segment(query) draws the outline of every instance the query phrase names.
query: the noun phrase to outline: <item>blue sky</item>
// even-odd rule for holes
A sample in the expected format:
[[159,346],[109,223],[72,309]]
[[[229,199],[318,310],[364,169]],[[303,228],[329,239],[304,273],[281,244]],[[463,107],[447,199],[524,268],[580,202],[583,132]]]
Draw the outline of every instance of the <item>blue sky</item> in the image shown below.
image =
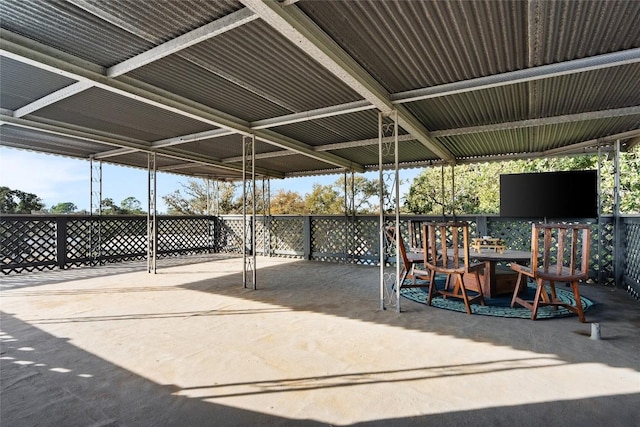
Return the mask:
[[[62,202],[73,202],[80,210],[90,208],[90,164],[88,160],[80,160],[4,147],[0,147],[0,185],[35,194],[41,198],[47,208]],[[102,179],[103,183],[103,198],[111,198],[118,204],[127,197],[132,196],[139,200],[144,208],[147,204],[147,174],[146,170],[117,166],[103,163]],[[310,191],[314,183],[325,185],[334,183],[342,175],[331,175],[270,180],[272,196],[279,189],[295,191],[303,196]],[[163,196],[182,188],[182,183],[186,184],[190,178],[178,175],[159,172],[157,176],[157,192],[158,212],[166,212],[166,206],[162,200]],[[401,170],[400,179],[410,181],[401,187],[401,193],[408,191],[411,181],[422,169]],[[363,175],[370,179],[378,179],[378,172],[370,172]]]

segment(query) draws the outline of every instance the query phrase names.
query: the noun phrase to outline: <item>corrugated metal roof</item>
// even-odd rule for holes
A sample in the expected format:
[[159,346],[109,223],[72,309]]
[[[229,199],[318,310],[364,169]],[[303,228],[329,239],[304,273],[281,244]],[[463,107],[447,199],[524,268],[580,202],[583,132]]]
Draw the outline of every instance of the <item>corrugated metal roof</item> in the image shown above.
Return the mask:
[[112,24],[139,35],[146,40],[158,44],[168,41],[217,19],[221,18],[244,7],[239,1],[231,0],[204,1],[200,0],[160,1],[154,1],[146,0],[134,2],[130,0],[87,0],[86,3],[102,12],[103,17],[109,16]]
[[640,32],[637,27],[640,20],[640,2],[636,1],[533,1],[532,6],[532,13],[529,19],[535,24],[532,33],[531,66],[555,63],[577,58],[583,58],[605,53],[633,48],[640,46]]
[[75,157],[87,159],[94,153],[111,149],[113,147],[103,144],[92,142],[77,138],[42,132],[36,130],[20,128],[9,125],[4,125],[0,127],[0,139],[3,145],[7,145],[16,148],[39,151],[47,153],[65,155],[71,157]]
[[150,142],[175,136],[189,134],[211,129],[210,125],[128,98],[96,88],[91,88],[75,96],[60,101],[38,111],[38,116],[83,127]]
[[516,1],[489,1],[403,2],[365,1],[301,2],[300,7],[369,72],[392,93],[457,81],[519,69],[525,67],[527,58],[526,31],[526,2]]
[[205,67],[223,75],[231,76],[262,93],[268,93],[271,99],[283,107],[295,112],[304,111],[362,99],[354,91],[312,60],[308,55],[270,29],[268,25],[260,21],[253,21],[238,28],[186,49],[183,54]]
[[[640,139],[640,30],[640,4],[636,1],[446,1],[303,1],[249,11],[241,1],[71,1],[66,2],[3,0],[0,4],[3,45],[0,54],[0,144],[83,158],[94,157],[134,167],[146,167],[146,151],[153,141],[170,139],[181,144],[159,149],[162,167],[186,174],[238,177],[240,172],[226,170],[222,166],[239,166],[243,135],[254,132],[259,139],[254,151],[259,154],[255,164],[275,176],[333,172],[349,168],[372,168],[378,161],[377,146],[370,143],[378,134],[378,111],[370,103],[386,110],[401,102],[400,119],[414,139],[401,142],[400,164],[406,166],[446,159],[448,149],[458,162],[513,154],[537,156],[547,150],[587,141],[619,137]],[[194,44],[178,44],[201,33],[203,26],[214,23],[228,30]],[[440,96],[404,103],[401,92],[417,89],[441,91]],[[107,77],[103,68],[146,57],[121,77]],[[114,151],[118,140],[142,142],[143,152]],[[65,98],[55,93],[78,80],[85,85]],[[215,139],[210,134],[221,127],[235,133]],[[24,118],[14,112],[28,104],[35,106]],[[96,138],[78,139],[78,128]],[[43,133],[44,126],[55,127],[55,133]],[[253,124],[271,122],[269,130]],[[276,153],[289,146],[291,154]],[[112,143],[101,143],[108,135]]]
[[15,110],[39,99],[51,93],[70,85],[75,82],[74,80],[44,71],[20,62],[4,57],[0,57],[0,108]]
[[[205,63],[201,66],[194,66],[198,61],[189,61],[178,56],[174,55],[149,64],[128,74],[133,77],[173,93],[180,93],[181,95],[200,103],[248,121],[256,121],[260,119],[279,116],[291,113],[292,111],[282,107],[260,95],[238,85],[232,84],[226,79],[210,71]],[[181,55],[189,58],[194,55]]]
[[577,75],[559,77],[530,83],[533,88],[531,92],[535,93],[534,109],[531,113],[531,118],[554,116],[634,106],[639,104],[640,96],[640,64],[632,64],[604,70],[581,73]]
[[145,41],[80,9],[73,5],[65,2],[25,1],[19,0],[8,0],[2,2],[2,27],[16,33],[97,64],[107,67],[122,61],[142,51],[152,48],[153,44]]

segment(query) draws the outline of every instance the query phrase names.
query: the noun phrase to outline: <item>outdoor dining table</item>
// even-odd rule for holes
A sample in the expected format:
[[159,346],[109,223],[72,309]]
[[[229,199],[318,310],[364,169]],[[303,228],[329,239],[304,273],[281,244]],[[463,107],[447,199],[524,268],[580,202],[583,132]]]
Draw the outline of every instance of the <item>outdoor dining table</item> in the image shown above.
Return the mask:
[[484,296],[490,298],[505,294],[512,294],[516,284],[518,274],[506,266],[499,266],[498,263],[514,262],[520,264],[527,264],[531,258],[531,251],[509,250],[507,249],[502,252],[491,250],[483,250],[479,252],[470,251],[470,258],[485,264],[484,271],[481,275],[481,285]]

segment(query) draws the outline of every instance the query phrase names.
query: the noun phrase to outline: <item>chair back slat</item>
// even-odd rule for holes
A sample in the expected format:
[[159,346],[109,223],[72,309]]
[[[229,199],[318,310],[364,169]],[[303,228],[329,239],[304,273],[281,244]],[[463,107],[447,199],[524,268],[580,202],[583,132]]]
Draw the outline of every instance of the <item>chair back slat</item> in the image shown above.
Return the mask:
[[424,223],[422,235],[425,265],[440,268],[445,268],[462,271],[468,271],[469,267],[469,248],[468,223],[464,222],[450,222],[446,223]]
[[[537,269],[547,275],[555,275],[560,282],[562,276],[581,276],[588,277],[590,242],[590,227],[585,224],[532,224],[532,261],[531,268],[534,273]],[[541,266],[538,258],[542,257]],[[542,243],[540,244],[540,236],[542,236]]]

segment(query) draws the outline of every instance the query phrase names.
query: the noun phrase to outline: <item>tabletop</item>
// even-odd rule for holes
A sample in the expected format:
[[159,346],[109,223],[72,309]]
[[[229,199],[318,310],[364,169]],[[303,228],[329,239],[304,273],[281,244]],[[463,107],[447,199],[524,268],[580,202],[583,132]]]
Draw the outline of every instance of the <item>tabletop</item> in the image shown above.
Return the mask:
[[531,252],[529,251],[511,250],[507,249],[502,252],[490,250],[484,250],[481,252],[476,252],[470,251],[470,258],[475,259],[481,261],[529,261],[531,258]]

